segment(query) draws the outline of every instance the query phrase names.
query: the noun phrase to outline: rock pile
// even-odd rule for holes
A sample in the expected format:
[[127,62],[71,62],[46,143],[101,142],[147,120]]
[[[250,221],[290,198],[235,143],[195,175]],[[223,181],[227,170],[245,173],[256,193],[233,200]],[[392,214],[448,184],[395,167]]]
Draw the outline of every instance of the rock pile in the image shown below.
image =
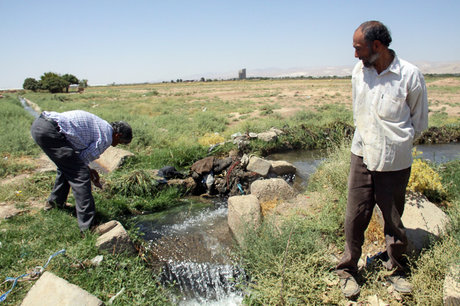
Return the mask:
[[[244,155],[240,158],[236,156],[231,156],[221,159],[211,156],[200,160],[194,163],[191,168],[190,175],[195,182],[195,186],[191,193],[198,195],[204,194],[209,195],[231,196],[236,195],[245,195],[250,194],[250,187],[252,183],[260,179],[283,177],[284,179],[292,181],[295,176],[296,168],[291,164],[287,162],[271,161],[260,158],[256,156]],[[181,184],[181,181],[176,182]]]

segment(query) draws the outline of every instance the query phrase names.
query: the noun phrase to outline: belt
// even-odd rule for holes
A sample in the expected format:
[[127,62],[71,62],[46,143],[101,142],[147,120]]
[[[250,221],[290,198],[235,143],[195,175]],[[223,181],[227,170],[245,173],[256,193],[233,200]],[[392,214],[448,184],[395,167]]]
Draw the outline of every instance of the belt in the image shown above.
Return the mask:
[[54,120],[48,117],[46,117],[42,112],[39,117],[40,118],[50,123],[55,127],[58,132],[60,132],[61,129],[60,128],[57,122]]

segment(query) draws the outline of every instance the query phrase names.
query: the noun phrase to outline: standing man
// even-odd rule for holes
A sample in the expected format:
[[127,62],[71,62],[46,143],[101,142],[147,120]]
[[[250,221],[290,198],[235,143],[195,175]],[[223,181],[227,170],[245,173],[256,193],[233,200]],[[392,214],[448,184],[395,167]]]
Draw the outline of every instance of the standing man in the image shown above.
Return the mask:
[[344,254],[336,269],[339,276],[342,291],[347,298],[355,297],[361,292],[355,278],[358,271],[357,264],[361,255],[365,231],[370,221],[375,204],[379,207],[383,215],[386,249],[389,259],[385,264],[386,269],[395,270],[388,278],[398,292],[411,292],[411,285],[404,277],[405,266],[404,259],[407,243],[406,232],[401,220],[404,209],[406,187],[410,176],[412,160],[412,146],[414,138],[428,127],[428,106],[425,82],[422,74],[417,67],[399,58],[389,47],[392,40],[389,32],[385,25],[377,21],[367,21],[360,25],[354,33],[353,40],[355,55],[359,60],[352,73],[353,110],[355,129],[351,150],[351,163],[348,187],[348,200],[345,221],[345,236],[346,240]]
[[94,199],[91,192],[91,180],[97,187],[102,188],[97,171],[88,167],[89,163],[99,157],[110,145],[115,146],[119,144],[129,144],[132,139],[132,129],[128,124],[122,121],[109,123],[93,114],[79,110],[60,113],[54,112],[44,112],[32,123],[31,133],[34,140],[57,166],[57,174],[54,186],[45,206],[45,211],[57,207],[64,207],[71,186],[75,199],[77,216],[79,228],[83,232],[89,229],[95,219],[95,208]]

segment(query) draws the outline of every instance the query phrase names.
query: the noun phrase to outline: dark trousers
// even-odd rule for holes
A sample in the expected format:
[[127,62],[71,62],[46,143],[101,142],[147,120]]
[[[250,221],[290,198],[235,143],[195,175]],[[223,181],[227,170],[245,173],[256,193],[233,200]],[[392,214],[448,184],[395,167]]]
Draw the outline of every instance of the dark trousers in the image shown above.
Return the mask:
[[403,258],[407,245],[407,237],[401,219],[404,210],[405,196],[406,189],[410,175],[411,168],[396,171],[380,172],[368,170],[363,162],[363,158],[352,154],[350,171],[348,185],[348,198],[345,221],[345,235],[346,241],[344,254],[336,269],[339,277],[355,276],[358,269],[357,264],[362,252],[362,246],[364,242],[364,234],[369,224],[375,204],[377,204],[382,213],[384,221],[384,231],[387,251],[389,259],[385,266],[389,269],[397,268],[399,270],[404,268]]
[[91,183],[89,169],[81,159],[66,139],[64,135],[60,133],[58,124],[41,116],[33,122],[31,129],[31,133],[34,140],[57,166],[57,174],[54,186],[48,201],[56,203],[58,206],[62,206],[66,203],[69,191],[71,186],[75,198],[77,218],[79,227],[82,231],[89,229],[95,217],[95,205],[91,190]]

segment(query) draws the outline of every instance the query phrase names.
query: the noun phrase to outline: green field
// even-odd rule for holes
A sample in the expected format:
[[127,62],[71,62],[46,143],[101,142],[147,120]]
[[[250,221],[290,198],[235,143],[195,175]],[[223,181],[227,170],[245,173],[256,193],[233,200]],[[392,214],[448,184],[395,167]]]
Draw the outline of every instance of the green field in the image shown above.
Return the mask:
[[[109,187],[95,193],[98,219],[107,221],[115,218],[123,223],[142,251],[143,242],[129,222],[129,217],[139,211],[156,211],[178,203],[182,193],[174,189],[153,193],[130,190],[118,192],[125,182],[134,176],[145,175],[145,170],[156,169],[169,165],[186,172],[194,162],[208,155],[209,146],[217,142],[230,140],[233,133],[263,132],[274,126],[286,132],[274,143],[253,142],[243,151],[263,156],[276,151],[319,148],[328,149],[331,156],[313,177],[308,192],[320,193],[319,213],[313,218],[295,218],[278,232],[268,222],[251,235],[252,248],[240,248],[238,253],[253,282],[248,285],[245,303],[255,305],[294,304],[341,304],[345,301],[335,280],[330,255],[339,253],[343,247],[342,223],[345,205],[349,148],[348,139],[352,132],[351,91],[350,79],[287,79],[148,84],[90,87],[81,94],[59,94],[24,92],[4,92],[0,102],[1,126],[0,144],[0,205],[11,205],[29,210],[10,219],[0,221],[0,276],[16,277],[44,263],[53,252],[65,248],[68,256],[56,257],[48,270],[83,288],[106,302],[124,287],[126,291],[115,300],[116,305],[150,305],[169,304],[168,289],[159,285],[149,262],[139,257],[106,254],[106,258],[100,267],[74,268],[73,263],[93,258],[98,252],[94,245],[96,237],[90,233],[81,239],[75,217],[64,211],[43,212],[38,208],[45,201],[54,181],[54,174],[35,172],[41,151],[33,142],[29,129],[33,119],[20,105],[18,94],[32,101],[43,110],[62,111],[81,109],[91,112],[109,121],[126,120],[133,128],[133,143],[124,147],[136,155],[119,170],[103,176]],[[368,271],[359,301],[365,301],[367,296],[376,294],[391,305],[442,304],[442,284],[448,265],[459,260],[460,248],[459,244],[460,164],[458,160],[441,167],[429,165],[441,178],[446,193],[438,195],[439,204],[454,220],[450,232],[412,263],[414,267],[411,279],[415,287],[414,294],[399,301],[381,285],[383,271],[379,269]],[[429,97],[430,126],[454,139],[460,135],[460,77],[426,77]],[[7,304],[18,305],[34,282],[20,282],[8,297]],[[213,151],[215,156],[225,156],[236,147],[231,141]],[[0,284],[0,294],[12,287],[10,281]],[[288,238],[290,242],[289,253],[285,251]],[[150,182],[148,177],[142,177],[146,185]]]

